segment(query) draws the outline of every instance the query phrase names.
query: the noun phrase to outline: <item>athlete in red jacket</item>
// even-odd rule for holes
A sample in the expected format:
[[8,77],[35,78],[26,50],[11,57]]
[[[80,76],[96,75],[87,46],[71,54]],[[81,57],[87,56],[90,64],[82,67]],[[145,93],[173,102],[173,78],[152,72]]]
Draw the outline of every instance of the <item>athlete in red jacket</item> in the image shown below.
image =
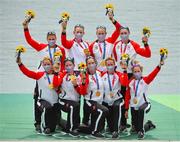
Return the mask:
[[98,26],[96,29],[97,40],[92,43],[89,48],[91,55],[94,56],[97,61],[98,69],[98,70],[102,71],[106,71],[105,63],[105,59],[112,56],[113,49],[113,45],[116,41],[118,38],[120,34],[120,30],[121,26],[113,17],[113,15],[108,15],[110,20],[114,25],[116,29],[110,37],[106,38],[107,33],[106,31],[106,27],[102,26]]
[[138,63],[134,65],[132,70],[133,72],[133,76],[128,85],[128,89],[125,96],[125,107],[126,111],[125,113],[126,119],[128,116],[128,114],[129,104],[131,108],[132,124],[132,128],[138,133],[138,137],[139,139],[143,139],[144,137],[144,131],[143,127],[144,117],[144,112],[148,113],[150,111],[151,105],[147,97],[148,95],[147,91],[150,84],[155,78],[160,70],[162,65],[164,64],[164,61],[163,61],[147,76],[142,76],[142,73],[143,67],[139,64]]
[[[59,100],[58,94],[58,90],[55,90],[52,85],[53,79],[53,70],[52,63],[50,59],[51,58],[44,58],[42,62],[42,65],[44,69],[44,71],[40,71],[36,72],[32,71],[27,68],[22,64],[21,59],[17,60],[17,62],[22,73],[28,77],[33,79],[37,81],[38,87],[40,93],[38,97],[37,104],[37,109],[40,111],[41,121],[40,121],[42,133],[49,135],[52,132],[54,132],[56,127],[58,115],[58,98]],[[45,117],[42,117],[43,116]]]
[[[112,132],[112,138],[118,138],[120,125],[121,123],[122,111],[124,107],[124,98],[126,90],[126,87],[128,83],[128,79],[127,72],[126,70],[127,66],[123,69],[125,69],[124,73],[121,73],[117,71],[115,71],[115,60],[112,58],[110,57],[105,60],[107,71],[108,72],[104,72],[102,76],[104,87],[104,98],[103,105],[107,107],[109,109],[109,113],[107,117],[107,122],[110,132]],[[124,113],[123,114],[124,116]]]
[[74,58],[75,68],[76,71],[78,68],[78,64],[80,64],[80,63],[85,61],[86,57],[90,54],[89,51],[89,46],[88,42],[84,41],[83,38],[83,37],[85,33],[85,27],[83,25],[79,24],[75,25],[74,28],[73,35],[74,33],[74,39],[68,40],[67,38],[67,34],[66,30],[67,26],[67,22],[62,22],[61,27],[62,25],[61,41],[62,45],[67,49],[68,55],[69,57]]
[[128,73],[129,77],[132,76],[132,72],[131,67],[132,69],[131,62],[130,64],[131,61],[136,59],[137,54],[147,58],[150,58],[151,56],[151,52],[150,48],[148,44],[148,39],[147,37],[143,37],[142,39],[144,46],[144,48],[140,48],[142,47],[137,43],[134,41],[129,39],[130,31],[128,27],[121,27],[120,34],[121,40],[117,41],[114,45],[113,51],[113,55],[116,61],[117,65],[117,70],[119,71],[121,70],[120,63],[121,56],[124,54],[128,54],[130,58],[130,62],[129,61],[128,68]]
[[[40,59],[41,60],[43,60],[44,57],[49,57],[53,64],[54,59],[53,58],[55,52],[57,51],[61,51],[62,55],[61,60],[61,70],[64,70],[64,64],[63,64],[65,57],[65,50],[61,47],[56,44],[56,36],[55,32],[48,32],[47,35],[47,44],[45,43],[40,43],[33,39],[30,34],[28,26],[29,23],[25,21],[23,22],[24,32],[24,33],[26,40],[31,46],[33,48],[39,53]],[[34,107],[35,123],[36,131],[40,131],[41,116],[41,112],[38,110],[37,101],[39,95],[37,81],[36,84],[34,91]],[[38,68],[39,71],[44,71],[44,69],[40,63],[40,66]]]

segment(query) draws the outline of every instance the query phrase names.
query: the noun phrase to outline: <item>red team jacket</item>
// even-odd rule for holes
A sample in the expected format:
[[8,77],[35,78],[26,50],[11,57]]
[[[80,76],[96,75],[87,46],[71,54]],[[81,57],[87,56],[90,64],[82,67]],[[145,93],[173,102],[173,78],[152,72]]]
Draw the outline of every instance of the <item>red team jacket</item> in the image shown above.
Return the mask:
[[[24,32],[24,33],[26,40],[28,43],[29,44],[38,52],[39,52],[44,49],[49,45],[44,43],[39,43],[32,38],[30,34],[29,29],[25,29]],[[62,70],[66,69],[64,67],[64,61],[66,57],[65,55],[65,51],[64,48],[57,45],[57,46],[60,50],[62,53],[61,66],[61,70]]]
[[[106,39],[104,40],[109,43],[114,44],[118,38],[120,34],[120,30],[121,26],[116,20],[114,24],[116,29],[115,30],[111,36]],[[89,49],[90,52],[92,56],[94,56],[93,49],[93,47],[96,41],[94,41],[94,42],[90,44]]]
[[[145,88],[141,88],[147,90],[147,88],[149,85],[155,78],[160,70],[160,67],[158,66],[147,76],[141,78],[143,79],[141,79],[145,84],[145,86],[142,86]],[[129,108],[131,96],[132,95],[130,89],[131,91],[130,85],[129,87],[130,83],[131,83],[136,80],[134,79],[136,78],[132,78],[130,81],[129,79],[128,88],[126,92],[125,99],[125,109],[128,110]],[[142,97],[144,96],[139,96]]]

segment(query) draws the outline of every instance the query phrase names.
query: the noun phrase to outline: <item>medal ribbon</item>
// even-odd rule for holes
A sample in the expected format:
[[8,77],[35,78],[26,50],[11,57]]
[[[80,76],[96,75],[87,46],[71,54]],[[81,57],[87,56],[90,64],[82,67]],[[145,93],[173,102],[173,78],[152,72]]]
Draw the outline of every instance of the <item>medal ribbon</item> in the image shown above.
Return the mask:
[[93,75],[92,76],[93,81],[97,84],[97,90],[99,90],[99,82],[98,77],[96,72],[95,75],[95,79]]
[[[106,49],[106,43],[104,42],[103,41],[104,45],[103,48],[104,46],[103,51],[103,61],[105,59]],[[100,49],[101,54],[102,56],[102,48],[100,43],[98,43],[98,45]]]
[[114,87],[115,79],[115,75],[113,75],[112,85],[111,86],[111,82],[109,74],[108,75],[108,82],[110,91],[112,91],[113,85]]
[[135,88],[135,85],[136,81],[134,81],[134,87],[133,85],[135,93],[135,96],[136,98],[138,89],[140,81],[139,79]]
[[[48,48],[49,56],[53,64],[54,64],[53,56],[52,56],[50,47],[48,45]],[[56,51],[56,48],[55,46],[53,53],[53,55]]]

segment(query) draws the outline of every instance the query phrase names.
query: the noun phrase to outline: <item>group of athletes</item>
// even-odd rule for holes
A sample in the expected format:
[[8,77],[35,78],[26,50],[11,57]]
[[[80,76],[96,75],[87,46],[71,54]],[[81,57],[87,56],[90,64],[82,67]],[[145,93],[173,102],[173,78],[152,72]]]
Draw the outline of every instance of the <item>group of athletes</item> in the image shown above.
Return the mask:
[[[122,26],[119,22],[115,20],[113,14],[108,14],[108,17],[115,29],[111,36],[107,37],[106,26],[97,26],[96,31],[97,36],[94,42],[90,43],[82,39],[85,33],[85,28],[82,24],[75,25],[73,30],[74,38],[70,40],[67,39],[67,33],[66,31],[68,23],[66,20],[61,23],[61,42],[62,46],[56,45],[57,38],[55,32],[51,31],[47,33],[47,43],[40,43],[33,39],[28,26],[30,22],[26,20],[23,22],[24,34],[27,43],[38,52],[41,59],[40,64],[37,71],[30,71],[22,62],[20,57],[16,61],[22,73],[31,78],[37,81],[34,91],[34,103],[35,125],[36,131],[48,135],[56,130],[58,125],[61,129],[61,130],[75,137],[79,136],[80,133],[86,133],[98,138],[105,137],[102,133],[103,131],[107,131],[112,134],[112,138],[118,138],[121,132],[127,131],[127,127],[131,127],[130,132],[132,133],[136,133],[139,139],[143,139],[145,134],[144,125],[144,114],[150,111],[151,105],[147,97],[148,93],[147,91],[148,87],[160,70],[162,65],[164,64],[164,60],[159,62],[157,66],[148,76],[142,76],[143,68],[139,61],[135,60],[137,55],[147,58],[151,58],[151,49],[148,43],[148,37],[143,35],[142,40],[143,47],[133,40],[129,39],[130,31],[128,27]],[[57,61],[54,57],[54,53],[61,52],[60,59]],[[131,125],[127,124],[128,114],[128,110],[130,110],[131,118]],[[67,113],[67,120],[62,119],[62,111]],[[80,107],[83,103],[83,114],[80,116]],[[154,126],[153,124],[149,125],[146,122],[147,130]],[[122,60],[125,54],[129,56],[128,60]],[[86,66],[86,69],[80,69],[84,62]]]

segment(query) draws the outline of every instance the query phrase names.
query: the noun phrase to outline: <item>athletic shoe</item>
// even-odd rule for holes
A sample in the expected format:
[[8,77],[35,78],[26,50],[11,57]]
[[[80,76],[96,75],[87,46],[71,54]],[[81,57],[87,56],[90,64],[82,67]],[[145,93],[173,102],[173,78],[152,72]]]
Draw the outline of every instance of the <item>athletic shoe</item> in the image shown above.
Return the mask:
[[51,135],[51,132],[50,128],[47,128],[42,132],[46,135]]
[[73,137],[78,137],[79,136],[79,132],[77,130],[73,130],[69,132],[69,136],[70,135]]
[[130,133],[133,134],[137,133],[136,129],[135,131],[135,126],[133,124],[130,130]]
[[112,134],[112,138],[116,139],[116,137],[117,139],[119,135],[118,132],[114,131]]
[[121,124],[120,128],[120,132],[122,132],[120,133],[127,132],[127,130],[126,126],[122,126]]
[[87,124],[83,123],[79,126],[82,127],[89,127]]
[[131,125],[127,123],[126,126],[126,128],[130,128],[131,126]]
[[138,134],[138,139],[140,140],[144,139],[144,133],[139,131]]
[[94,132],[96,133],[92,133],[92,136],[96,138],[103,138],[105,136],[103,135],[99,132]]
[[35,129],[37,133],[41,133],[41,128],[39,124],[38,123],[35,127]]

